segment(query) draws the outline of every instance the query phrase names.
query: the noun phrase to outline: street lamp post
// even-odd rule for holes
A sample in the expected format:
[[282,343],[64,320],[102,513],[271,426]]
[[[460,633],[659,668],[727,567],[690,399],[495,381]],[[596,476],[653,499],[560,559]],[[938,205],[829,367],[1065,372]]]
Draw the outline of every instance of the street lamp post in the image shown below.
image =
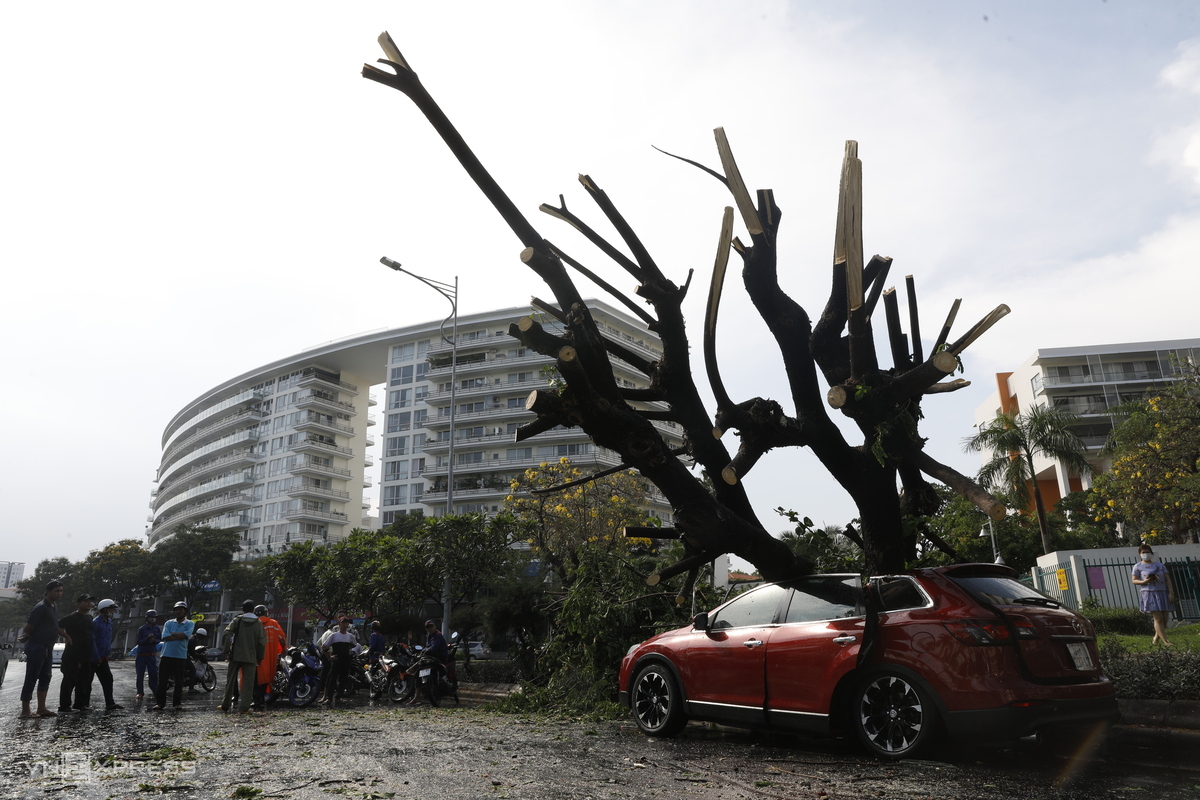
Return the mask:
[[994,563],[1004,565],[1005,563],[998,549],[997,543],[995,535],[993,522],[989,517],[986,529],[982,527],[979,537],[984,538],[990,535],[994,559]]
[[[448,444],[448,469],[446,515],[453,514],[456,400],[457,334],[457,319],[458,279],[456,275],[453,284],[432,280],[403,269],[400,263],[383,256],[380,263],[396,271],[413,277],[436,291],[449,301],[451,306],[451,313],[442,323],[439,330],[442,341],[451,345],[450,420],[450,434]],[[442,601],[443,605],[442,632],[449,632],[451,611],[452,589],[450,576],[448,572],[444,577]],[[448,338],[445,333],[446,323],[452,321],[452,337]]]

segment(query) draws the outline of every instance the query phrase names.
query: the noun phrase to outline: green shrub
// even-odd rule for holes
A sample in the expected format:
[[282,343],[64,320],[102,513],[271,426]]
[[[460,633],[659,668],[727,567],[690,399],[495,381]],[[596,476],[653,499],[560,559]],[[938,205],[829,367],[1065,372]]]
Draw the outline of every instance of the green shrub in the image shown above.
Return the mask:
[[1200,700],[1200,651],[1160,647],[1144,651],[1133,651],[1117,638],[1112,636],[1099,639],[1099,651],[1105,672],[1113,679],[1118,697],[1124,699]]
[[487,683],[520,683],[520,671],[516,662],[505,659],[486,660],[472,659],[469,664],[461,664],[458,668],[459,679],[466,682]]
[[1124,635],[1153,635],[1153,623],[1150,615],[1134,609],[1126,608],[1110,608],[1090,605],[1086,602],[1079,612],[1095,625],[1097,635],[1117,634]]

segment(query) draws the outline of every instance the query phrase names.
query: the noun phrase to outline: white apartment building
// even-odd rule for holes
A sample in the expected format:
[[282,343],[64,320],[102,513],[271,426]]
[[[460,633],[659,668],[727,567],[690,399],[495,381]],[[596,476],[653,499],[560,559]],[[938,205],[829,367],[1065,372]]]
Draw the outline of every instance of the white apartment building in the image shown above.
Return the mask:
[[[1095,474],[1105,471],[1110,463],[1099,454],[1116,422],[1110,410],[1124,402],[1141,398],[1154,389],[1176,379],[1175,363],[1200,360],[1200,339],[1174,340],[1040,349],[1015,370],[996,374],[996,389],[975,412],[976,428],[989,422],[1000,412],[1015,413],[1038,406],[1053,406],[1080,417],[1076,432],[1084,442]],[[1052,505],[1067,493],[1089,488],[1089,477],[1071,474],[1058,462],[1043,458],[1034,460],[1037,478],[1047,505]]]
[[0,561],[0,589],[7,588],[14,588],[22,580],[25,564],[24,562],[12,562]]
[[[253,559],[304,540],[337,542],[356,527],[376,528],[417,509],[428,515],[446,514],[451,448],[454,455],[454,513],[499,511],[512,474],[564,454],[585,472],[620,464],[618,455],[595,446],[579,428],[554,429],[520,444],[514,442],[515,427],[535,417],[523,407],[530,390],[546,386],[554,360],[527,350],[507,334],[508,325],[531,313],[529,308],[511,308],[459,317],[453,432],[450,411],[450,344],[442,341],[440,321],[366,334],[332,342],[268,364],[216,386],[181,409],[165,428],[147,535],[150,548],[166,540],[179,524],[198,524],[241,531],[244,558]],[[659,358],[658,340],[632,317],[598,300],[586,302],[605,333],[652,360]],[[373,437],[366,430],[375,424],[369,388],[384,384],[385,407],[379,516],[373,515],[370,497]],[[614,359],[618,379],[629,386],[645,386],[644,376]],[[670,523],[670,509],[663,497],[654,494],[651,511]],[[682,438],[671,424],[656,422],[675,444]],[[558,329],[553,318],[542,320],[545,329]]]
[[[514,441],[518,426],[536,419],[525,407],[526,396],[555,378],[554,359],[527,348],[507,333],[509,325],[530,314],[528,309],[513,308],[462,317],[458,320],[457,362],[451,382],[451,343],[443,340],[436,326],[412,332],[390,346],[385,410],[380,503],[381,525],[390,525],[396,517],[417,510],[436,517],[446,513],[448,501],[453,503],[452,513],[496,513],[501,509],[513,478],[542,463],[566,457],[585,474],[621,465],[619,454],[593,444],[582,429],[558,427],[521,442]],[[653,362],[662,356],[658,338],[631,317],[602,302],[589,300],[588,305],[602,333]],[[612,358],[614,373],[623,386],[646,387],[646,377],[619,359]],[[649,510],[669,524],[672,520],[669,504],[656,490],[651,493]],[[674,446],[682,442],[682,430],[671,423],[654,423]],[[559,333],[562,325],[545,314],[533,314],[548,332]]]

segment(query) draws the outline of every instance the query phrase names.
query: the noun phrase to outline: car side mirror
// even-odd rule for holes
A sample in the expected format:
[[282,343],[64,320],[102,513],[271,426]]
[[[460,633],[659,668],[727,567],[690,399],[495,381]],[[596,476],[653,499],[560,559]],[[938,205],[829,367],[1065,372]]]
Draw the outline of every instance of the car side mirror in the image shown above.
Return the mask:
[[707,632],[709,628],[708,612],[702,612],[693,617],[693,629],[698,630],[703,630]]

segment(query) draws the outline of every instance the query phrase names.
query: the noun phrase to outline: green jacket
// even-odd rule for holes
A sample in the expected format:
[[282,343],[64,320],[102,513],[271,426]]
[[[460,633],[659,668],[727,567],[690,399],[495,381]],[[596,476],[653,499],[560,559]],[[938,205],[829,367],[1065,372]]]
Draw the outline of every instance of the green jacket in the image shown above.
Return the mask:
[[[254,614],[246,613],[234,619],[225,629],[226,643],[224,649],[230,662],[241,662],[258,664],[264,656],[266,644],[266,635],[262,624]],[[228,644],[231,634],[236,637],[232,647]]]

